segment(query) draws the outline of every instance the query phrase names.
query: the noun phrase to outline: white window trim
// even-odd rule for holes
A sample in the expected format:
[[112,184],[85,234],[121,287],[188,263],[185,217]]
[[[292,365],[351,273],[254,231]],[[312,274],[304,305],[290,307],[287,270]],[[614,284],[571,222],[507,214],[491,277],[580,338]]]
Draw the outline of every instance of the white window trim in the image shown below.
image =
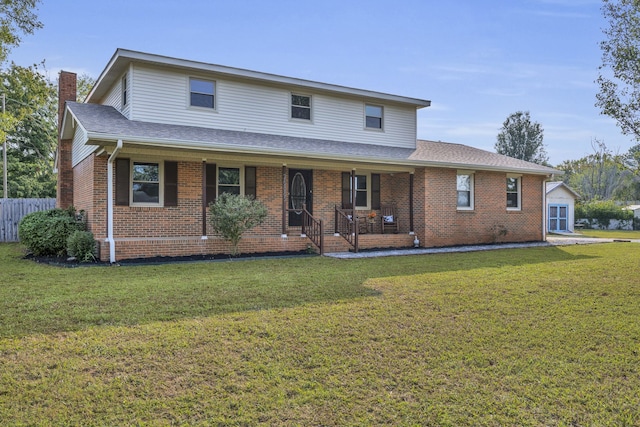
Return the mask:
[[[521,211],[522,209],[522,187],[521,189],[522,181],[522,175],[520,174],[507,174],[506,178],[511,178],[517,179],[517,188],[518,202],[518,206],[516,207],[507,207],[508,212],[509,211]],[[505,180],[505,204],[506,202],[506,179]]]
[[[367,205],[365,206],[356,206],[355,209],[358,210],[371,210],[371,195],[372,191],[371,184],[371,173],[369,172],[355,172],[353,173],[357,176],[365,176],[367,181],[367,187],[366,191],[367,195]],[[352,181],[349,186],[353,185]],[[354,189],[352,189],[353,192],[357,191]]]
[[[187,108],[191,109],[195,109],[199,111],[204,111],[217,112],[218,108],[218,84],[216,80],[192,76],[187,79],[186,102]],[[213,83],[213,108],[207,107],[197,106],[191,105],[191,80],[196,80],[200,81]]]
[[216,195],[220,195],[221,193],[219,189],[220,184],[219,183],[219,170],[222,168],[235,169],[239,169],[240,181],[239,180],[240,191],[240,195],[243,196],[245,195],[245,165],[229,164],[217,164],[216,169]]
[[[129,191],[129,198],[131,207],[164,207],[164,161],[143,159],[135,158],[137,159],[130,159],[130,168]],[[159,187],[159,199],[158,203],[150,203],[134,202],[133,191],[133,181],[134,183],[133,171],[135,163],[154,163],[158,164],[159,170],[159,179],[158,183]]]
[[[468,211],[473,211],[475,204],[475,195],[474,197],[475,189],[475,171],[458,170],[456,176],[456,202],[457,210]],[[457,175],[466,175],[470,176],[470,206],[466,207],[467,206],[457,206]]]
[[[383,105],[379,105],[375,104],[365,103],[363,109],[363,113],[364,129],[368,131],[380,132],[384,132],[385,126],[385,110]],[[381,128],[367,127],[367,114],[366,109],[368,106],[373,107],[377,107],[381,109]]]
[[[314,116],[313,109],[313,96],[308,94],[301,93],[295,92],[289,92],[289,103],[288,116],[290,121],[300,123],[313,123]],[[309,101],[310,119],[296,118],[292,117],[292,109],[294,106],[292,103],[292,99],[293,95],[298,96],[308,97]],[[301,108],[306,108],[305,106]]]

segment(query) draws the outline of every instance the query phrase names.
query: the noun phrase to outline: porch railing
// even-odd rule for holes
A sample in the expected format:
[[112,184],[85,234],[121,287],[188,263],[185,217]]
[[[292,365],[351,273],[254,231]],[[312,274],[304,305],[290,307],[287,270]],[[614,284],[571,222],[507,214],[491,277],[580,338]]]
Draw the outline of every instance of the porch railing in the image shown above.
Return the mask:
[[358,252],[359,247],[358,242],[358,237],[359,233],[357,219],[353,214],[353,211],[349,209],[341,209],[335,206],[335,234],[338,234],[344,238],[353,248],[354,252]]
[[315,218],[313,216],[306,208],[306,204],[303,204],[302,210],[294,209],[287,209],[288,212],[301,212],[302,228],[302,234],[306,236],[320,251],[320,255],[324,255],[324,230],[323,221]]

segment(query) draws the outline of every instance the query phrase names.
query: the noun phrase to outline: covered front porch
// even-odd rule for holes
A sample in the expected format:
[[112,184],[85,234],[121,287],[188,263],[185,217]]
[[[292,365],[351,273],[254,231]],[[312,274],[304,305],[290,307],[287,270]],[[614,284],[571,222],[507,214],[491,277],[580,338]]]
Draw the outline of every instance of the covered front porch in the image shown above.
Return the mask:
[[[414,239],[413,188],[413,168],[399,165],[252,155],[207,150],[159,149],[124,141],[117,158],[127,160],[128,166],[113,160],[112,172],[108,166],[116,148],[109,148],[87,160],[94,178],[92,187],[97,205],[80,206],[90,213],[92,229],[99,240],[104,240],[101,256],[119,259],[158,256],[222,253],[227,250],[227,243],[213,231],[207,220],[209,204],[222,192],[232,189],[238,194],[251,195],[267,205],[268,215],[266,222],[244,234],[241,244],[241,252],[299,251],[316,247],[318,252],[357,251],[364,249],[411,247]],[[130,176],[121,177],[119,173],[140,163],[157,165],[160,172],[157,187],[164,196],[158,203],[139,205],[132,198],[121,204],[114,195],[103,198],[98,196],[108,193],[110,175],[115,189],[124,188],[129,195],[134,185]],[[383,221],[386,206],[393,207],[393,228],[386,228]],[[105,216],[97,215],[108,201],[113,200],[113,213]],[[113,235],[101,235],[110,223],[113,228]],[[106,246],[113,241],[114,248]]]
[[[283,168],[283,182],[289,182],[288,188],[282,188],[287,201],[283,197],[282,236],[293,235],[299,232],[310,239],[319,249],[321,253],[325,252],[323,239],[331,234],[343,240],[329,244],[337,250],[350,250],[356,252],[361,249],[403,247],[413,246],[415,238],[414,228],[413,183],[414,179],[413,172],[392,172],[366,171],[354,169],[350,172],[340,172],[316,169],[303,171]],[[321,178],[324,186],[312,185],[312,177]],[[339,193],[329,191],[336,188],[335,180],[339,177]],[[336,203],[336,196],[340,197],[340,202]]]

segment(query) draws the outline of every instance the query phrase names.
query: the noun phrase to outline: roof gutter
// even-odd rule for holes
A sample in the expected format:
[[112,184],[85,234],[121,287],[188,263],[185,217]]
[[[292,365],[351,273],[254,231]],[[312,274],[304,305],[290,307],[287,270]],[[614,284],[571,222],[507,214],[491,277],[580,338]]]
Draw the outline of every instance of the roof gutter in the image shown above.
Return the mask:
[[116,263],[115,248],[115,243],[113,235],[113,206],[114,202],[113,197],[113,163],[122,149],[123,147],[123,143],[122,139],[119,139],[114,150],[108,158],[107,171],[107,215],[107,241],[109,244],[109,260],[111,264]]
[[[420,161],[403,158],[357,157],[351,154],[343,155],[305,152],[304,157],[309,159],[369,163],[387,165],[391,163],[408,167],[429,167],[466,169],[473,168],[479,170],[512,173],[520,173],[547,176],[551,173],[562,174],[562,171],[552,170],[539,170],[523,168],[515,168],[477,164],[445,162]],[[213,145],[209,142],[197,142],[193,141],[156,138],[125,137],[128,143],[143,146],[161,147],[169,149],[186,149],[213,151],[222,151],[228,153],[282,156],[290,157],[295,155],[290,151],[286,150],[250,147],[227,144],[217,144]],[[122,135],[91,132],[87,136],[87,140],[112,141],[122,137]]]

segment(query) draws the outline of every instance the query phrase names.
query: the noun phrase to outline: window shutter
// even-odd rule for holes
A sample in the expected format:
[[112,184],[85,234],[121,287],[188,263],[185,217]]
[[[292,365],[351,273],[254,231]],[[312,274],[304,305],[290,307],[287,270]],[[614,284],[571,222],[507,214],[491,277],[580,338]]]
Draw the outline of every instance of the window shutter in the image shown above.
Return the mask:
[[115,199],[115,204],[120,205],[129,206],[130,184],[130,160],[125,158],[117,158],[116,160]]
[[253,196],[255,199],[257,196],[257,190],[256,171],[256,167],[245,167],[245,196]]
[[342,172],[342,209],[351,209],[352,207],[351,193],[350,189],[351,185],[351,173],[347,172]]
[[381,209],[380,184],[380,174],[371,174],[371,209]]
[[215,201],[217,196],[216,193],[216,180],[217,169],[216,164],[206,163],[205,173],[206,177],[205,178],[206,191],[205,198],[207,207],[210,203]]
[[178,206],[178,163],[174,161],[164,161],[164,206]]

